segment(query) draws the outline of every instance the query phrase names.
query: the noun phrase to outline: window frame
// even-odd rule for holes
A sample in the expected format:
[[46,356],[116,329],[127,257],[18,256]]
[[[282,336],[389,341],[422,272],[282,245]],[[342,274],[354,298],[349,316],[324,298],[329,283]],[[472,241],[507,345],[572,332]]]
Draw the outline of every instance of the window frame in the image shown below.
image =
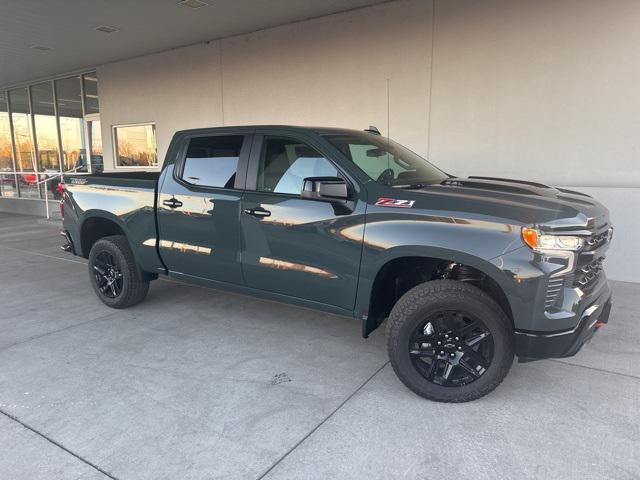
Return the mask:
[[356,186],[357,184],[349,174],[332,156],[322,144],[305,135],[297,134],[297,132],[271,131],[266,130],[259,131],[254,135],[253,142],[247,175],[246,190],[257,194],[273,196],[277,196],[285,198],[294,198],[311,201],[319,201],[314,199],[302,197],[302,194],[294,194],[278,192],[271,192],[257,189],[258,172],[264,146],[264,142],[266,138],[276,138],[295,141],[303,143],[319,152],[325,159],[331,163],[338,173],[339,177],[346,180],[349,196],[354,198],[358,197],[359,190]]
[[[158,157],[157,140],[157,130],[155,122],[147,121],[149,122],[145,122],[111,125],[111,137],[113,148],[114,169],[122,169],[120,170],[135,169],[158,170],[161,168],[161,163]],[[118,161],[119,157],[118,150],[116,128],[137,127],[139,126],[152,126],[154,130],[156,157],[156,166],[126,166],[118,165]],[[103,153],[104,151],[104,143],[103,145]]]
[[[182,138],[180,148],[174,166],[172,176],[174,181],[191,191],[200,192],[223,192],[244,191],[246,186],[247,170],[254,136],[253,131],[241,130],[227,130],[218,132],[217,131],[187,134]],[[233,188],[228,188],[215,186],[197,185],[186,181],[182,178],[190,142],[193,138],[212,137],[220,137],[223,136],[243,136],[244,138],[240,151],[240,154]]]

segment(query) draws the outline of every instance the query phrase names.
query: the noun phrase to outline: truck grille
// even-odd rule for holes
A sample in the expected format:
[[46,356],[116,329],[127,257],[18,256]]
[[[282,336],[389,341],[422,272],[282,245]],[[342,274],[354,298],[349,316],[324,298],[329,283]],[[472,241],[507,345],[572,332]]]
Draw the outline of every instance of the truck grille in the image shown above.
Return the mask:
[[603,270],[604,255],[602,253],[608,248],[608,244],[612,238],[613,230],[609,225],[605,225],[604,228],[593,234],[588,238],[581,254],[579,255],[573,277],[573,286],[579,288],[586,293],[593,289],[598,282],[599,277]]
[[607,223],[598,227],[598,231],[590,235],[586,241],[584,246],[577,256],[573,271],[561,276],[550,277],[547,282],[545,297],[545,311],[561,310],[564,299],[564,288],[578,288],[584,293],[589,293],[597,284],[603,270],[604,254],[612,237],[613,230]]
[[574,282],[574,286],[579,288],[584,291],[588,291],[596,284],[603,269],[604,256],[597,259],[578,268],[575,273]]
[[593,235],[588,239],[584,248],[585,251],[590,251],[595,250],[599,248],[603,245],[609,242],[612,233],[611,229],[607,229],[602,232]]

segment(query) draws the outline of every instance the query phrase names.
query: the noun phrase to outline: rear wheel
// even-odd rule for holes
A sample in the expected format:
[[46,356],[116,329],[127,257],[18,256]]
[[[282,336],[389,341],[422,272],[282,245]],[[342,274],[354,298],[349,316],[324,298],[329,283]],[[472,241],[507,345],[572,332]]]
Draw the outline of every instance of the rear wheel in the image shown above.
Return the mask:
[[146,297],[149,286],[149,281],[145,279],[143,273],[136,263],[126,238],[120,234],[99,239],[93,246],[89,255],[89,272],[94,290],[99,299],[109,307],[121,309],[132,306],[140,302]]
[[457,281],[441,280],[421,284],[406,293],[395,305],[388,320],[387,331],[388,349],[393,369],[404,384],[417,394],[429,399],[444,402],[465,402],[484,396],[498,386],[509,371],[514,357],[511,323],[501,308],[485,293],[476,287]]

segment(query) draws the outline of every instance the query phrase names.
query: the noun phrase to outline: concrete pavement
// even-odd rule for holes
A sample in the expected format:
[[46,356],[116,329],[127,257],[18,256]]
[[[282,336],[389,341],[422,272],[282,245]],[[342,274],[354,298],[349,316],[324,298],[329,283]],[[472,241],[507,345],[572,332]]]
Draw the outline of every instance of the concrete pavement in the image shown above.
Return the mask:
[[502,386],[489,396],[470,404],[448,405],[426,401],[412,394],[398,381],[387,362],[383,331],[376,331],[369,340],[360,339],[360,324],[348,319],[243,296],[162,280],[153,283],[147,301],[133,308],[119,312],[103,306],[93,295],[84,262],[60,251],[56,228],[29,217],[0,214],[0,429],[0,479],[259,479],[394,478],[437,479],[486,478],[631,479],[640,477],[640,301],[640,285],[614,282],[615,304],[610,324],[575,358],[515,365]]

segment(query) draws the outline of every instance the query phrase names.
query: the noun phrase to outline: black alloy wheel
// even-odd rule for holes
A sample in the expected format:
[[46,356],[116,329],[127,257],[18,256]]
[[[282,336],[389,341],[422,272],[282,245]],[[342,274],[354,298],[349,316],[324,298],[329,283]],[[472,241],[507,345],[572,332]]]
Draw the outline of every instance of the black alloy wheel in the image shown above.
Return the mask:
[[488,293],[475,286],[464,282],[451,280],[434,280],[418,285],[407,292],[396,302],[387,320],[387,345],[392,367],[400,380],[411,390],[422,397],[441,402],[466,402],[482,397],[495,389],[506,376],[513,362],[514,354],[513,325],[506,313]]
[[409,340],[409,352],[412,363],[418,372],[429,382],[446,387],[457,387],[471,383],[483,375],[492,362],[494,353],[494,346],[493,339],[488,329],[481,320],[470,314],[459,311],[444,311],[429,316],[419,327],[415,329]]
[[107,251],[102,251],[96,255],[93,266],[96,284],[98,289],[106,296],[113,299],[117,298],[121,294],[123,287],[123,275],[113,255]]

